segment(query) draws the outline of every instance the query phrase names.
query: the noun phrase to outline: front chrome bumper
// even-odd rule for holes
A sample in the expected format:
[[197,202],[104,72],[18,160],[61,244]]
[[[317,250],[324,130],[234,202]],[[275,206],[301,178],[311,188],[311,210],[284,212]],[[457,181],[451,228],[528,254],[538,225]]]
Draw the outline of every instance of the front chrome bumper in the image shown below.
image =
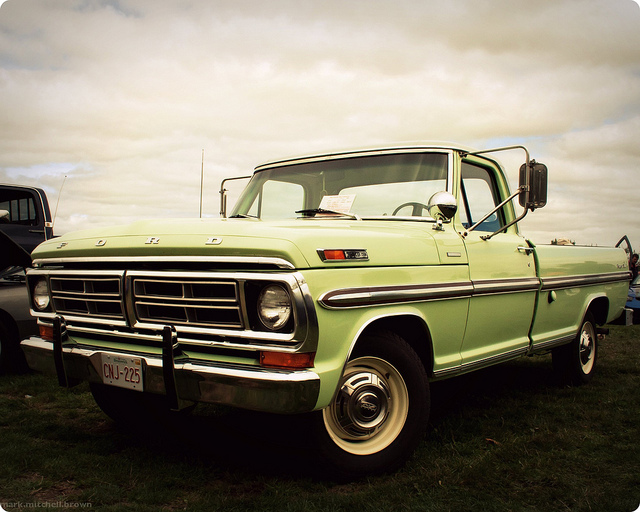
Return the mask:
[[[178,409],[187,402],[203,402],[221,404],[260,411],[288,414],[312,411],[316,404],[320,387],[320,377],[312,370],[285,370],[229,364],[182,361],[174,356],[176,348],[170,328],[165,328],[163,353],[161,357],[145,355],[138,356],[144,361],[144,392],[167,395],[173,409]],[[64,327],[57,325],[53,342],[34,337],[23,340],[21,345],[29,365],[33,370],[56,375],[61,385],[66,386],[83,381],[102,383],[100,368],[102,353],[107,352],[112,355],[131,356],[124,353],[84,347],[68,341]]]

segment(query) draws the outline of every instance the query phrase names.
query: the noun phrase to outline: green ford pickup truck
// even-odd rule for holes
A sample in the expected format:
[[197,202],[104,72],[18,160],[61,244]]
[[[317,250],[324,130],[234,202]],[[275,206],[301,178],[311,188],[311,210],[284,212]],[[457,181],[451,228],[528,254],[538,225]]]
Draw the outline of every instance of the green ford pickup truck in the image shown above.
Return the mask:
[[430,404],[429,383],[523,356],[552,353],[553,365],[568,382],[589,382],[595,369],[599,327],[622,314],[631,277],[623,249],[533,244],[519,233],[517,222],[529,212],[546,205],[547,168],[525,155],[518,189],[511,195],[503,168],[489,154],[451,145],[424,144],[325,154],[270,162],[257,168],[232,211],[219,219],[143,221],[128,226],[78,232],[44,242],[33,253],[33,267],[27,274],[32,313],[38,318],[41,333],[21,342],[31,369],[53,373],[65,387],[87,380],[98,404],[111,418],[125,420],[139,411],[180,411],[200,401],[284,414],[305,413],[309,444],[321,461],[347,475],[372,474],[395,469],[409,457],[427,427]]

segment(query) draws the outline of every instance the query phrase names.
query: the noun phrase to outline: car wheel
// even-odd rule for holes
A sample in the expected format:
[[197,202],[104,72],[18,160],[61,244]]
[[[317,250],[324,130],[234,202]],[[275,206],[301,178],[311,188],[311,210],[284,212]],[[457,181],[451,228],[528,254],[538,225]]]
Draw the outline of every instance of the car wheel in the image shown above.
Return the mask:
[[429,386],[425,369],[421,361],[409,344],[397,335],[390,333],[381,333],[367,336],[359,342],[343,373],[338,391],[329,406],[323,410],[312,414],[314,425],[314,443],[317,453],[330,475],[338,479],[350,478],[393,471],[407,460],[424,434],[428,420],[430,404]]
[[588,313],[582,322],[581,327],[575,339],[569,344],[556,348],[552,353],[552,359],[555,373],[557,374],[563,384],[567,384],[580,385],[588,383],[593,377],[595,370],[598,352],[598,340],[596,330],[596,325],[592,314]]

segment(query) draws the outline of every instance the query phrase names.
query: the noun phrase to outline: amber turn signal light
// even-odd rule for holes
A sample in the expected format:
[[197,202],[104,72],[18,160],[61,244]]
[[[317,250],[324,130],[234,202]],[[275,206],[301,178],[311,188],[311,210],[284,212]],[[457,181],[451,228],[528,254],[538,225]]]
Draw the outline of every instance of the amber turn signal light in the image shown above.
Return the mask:
[[53,341],[54,336],[53,327],[54,326],[46,325],[39,325],[39,333],[41,338],[48,341]]
[[291,368],[295,369],[308,368],[313,367],[314,363],[315,353],[287,353],[262,351],[260,354],[260,365],[268,367]]
[[326,250],[325,249],[324,254],[325,259],[330,260],[342,260],[346,259],[345,254],[343,250]]

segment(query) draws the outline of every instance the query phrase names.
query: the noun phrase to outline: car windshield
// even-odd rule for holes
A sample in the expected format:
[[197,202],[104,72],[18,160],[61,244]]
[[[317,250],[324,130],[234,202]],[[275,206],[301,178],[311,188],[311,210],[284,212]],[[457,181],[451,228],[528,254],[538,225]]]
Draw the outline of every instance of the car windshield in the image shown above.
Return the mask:
[[236,204],[231,217],[255,217],[265,219],[281,219],[302,217],[325,218],[387,218],[398,217],[416,219],[431,219],[426,208],[427,201],[434,193],[447,189],[448,154],[444,153],[415,153],[383,154],[320,160],[270,168],[256,172]]

